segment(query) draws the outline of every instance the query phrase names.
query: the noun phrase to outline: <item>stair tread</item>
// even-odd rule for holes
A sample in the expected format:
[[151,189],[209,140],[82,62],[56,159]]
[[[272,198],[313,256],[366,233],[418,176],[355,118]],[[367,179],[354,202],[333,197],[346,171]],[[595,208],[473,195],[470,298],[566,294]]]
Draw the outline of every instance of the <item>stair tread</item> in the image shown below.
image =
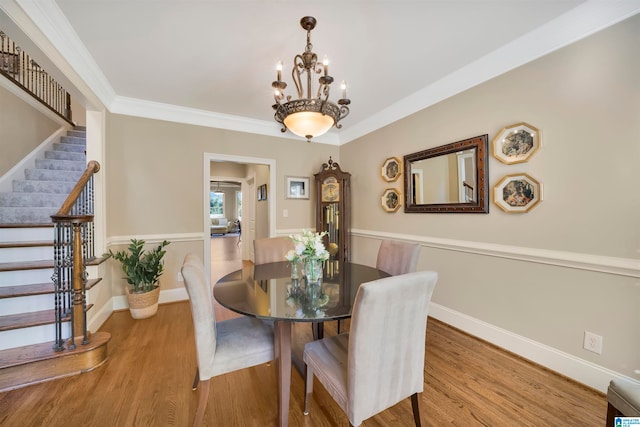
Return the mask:
[[[0,288],[0,299],[38,295],[50,294],[54,293],[55,288],[52,282],[42,283],[22,285],[4,286]],[[86,290],[90,290],[94,286],[102,280],[102,278],[87,279]]]
[[27,364],[41,360],[51,359],[77,353],[81,353],[103,345],[109,341],[112,336],[106,332],[97,332],[91,335],[89,344],[83,345],[76,341],[76,349],[66,349],[62,351],[55,351],[53,348],[55,343],[54,341],[13,348],[0,351],[0,369]]
[[[35,261],[12,262],[6,263],[0,263],[0,271],[11,271],[24,270],[39,269],[54,268],[54,260],[37,260]],[[92,266],[99,265],[107,259],[104,257],[93,257],[95,258],[85,260],[85,265]]]
[[39,260],[35,261],[12,262],[6,263],[0,263],[0,271],[10,271],[23,270],[40,269],[53,268],[53,260]]
[[42,283],[25,285],[7,286],[0,287],[0,298],[5,298],[25,296],[47,294],[54,292],[54,286],[51,282],[49,283]]
[[4,249],[11,248],[15,248],[38,247],[53,247],[53,241],[16,241],[14,242],[0,242],[0,248]]
[[[47,310],[33,312],[21,313],[10,315],[0,316],[0,332],[11,330],[26,328],[51,324],[55,324],[55,309]],[[65,314],[62,319],[62,322],[66,322],[72,319],[70,314]],[[92,308],[94,304],[88,304],[86,307],[85,312]]]
[[[43,325],[52,324],[55,322],[55,310],[51,309],[52,310],[47,310],[34,312],[22,313],[11,315],[0,316],[0,331],[4,331]],[[70,315],[66,315],[63,319],[64,322],[70,320]]]
[[0,223],[0,228],[53,228],[53,223]]

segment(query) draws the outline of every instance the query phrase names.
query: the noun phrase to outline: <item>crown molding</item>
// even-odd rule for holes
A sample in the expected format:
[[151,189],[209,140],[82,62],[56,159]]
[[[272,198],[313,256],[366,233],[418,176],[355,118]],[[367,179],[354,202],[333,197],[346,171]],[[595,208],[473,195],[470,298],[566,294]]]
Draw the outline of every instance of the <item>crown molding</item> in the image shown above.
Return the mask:
[[346,127],[340,134],[340,143],[345,144],[430,106],[568,45],[615,24],[640,12],[640,0],[630,0],[608,1],[590,0],[573,9],[477,60],[459,69],[436,82],[382,110],[378,113],[358,123]]
[[[21,29],[51,60],[55,65],[70,81],[79,90],[90,100],[95,103],[94,96],[105,106],[109,106],[116,95],[110,84],[54,0],[2,0],[2,9],[6,12],[13,11],[8,15]],[[24,19],[15,7],[16,2],[29,19]],[[87,95],[83,89],[88,90],[92,93]]]
[[[280,126],[276,122],[256,120],[238,116],[229,115],[174,105],[120,96],[116,96],[108,108],[112,113],[182,123],[249,133],[307,142],[289,132],[281,133]],[[313,139],[313,143],[321,143],[331,145],[339,145],[338,134],[329,133]]]
[[[622,0],[612,1],[588,0],[575,8],[436,82],[405,98],[364,120],[350,125],[339,132],[330,132],[314,140],[314,142],[336,145],[342,145],[365,135],[524,64],[570,44],[623,20],[640,12],[640,0]],[[281,133],[279,127],[270,122],[261,121],[207,111],[118,96],[79,38],[54,0],[0,0],[0,6],[4,11],[17,2],[35,25],[56,48],[86,84],[111,112],[258,134],[298,140],[288,133]]]

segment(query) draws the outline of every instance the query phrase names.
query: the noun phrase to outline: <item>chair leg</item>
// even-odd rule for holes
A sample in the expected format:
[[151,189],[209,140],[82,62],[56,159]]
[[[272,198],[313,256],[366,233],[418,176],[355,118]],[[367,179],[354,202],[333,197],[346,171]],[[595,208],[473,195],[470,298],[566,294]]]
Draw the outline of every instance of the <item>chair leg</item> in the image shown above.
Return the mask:
[[411,396],[411,400],[414,417],[414,420],[416,427],[421,427],[421,418],[420,409],[421,397],[421,393],[415,393]]
[[209,380],[202,381],[202,386],[200,392],[200,394],[193,425],[194,427],[198,427],[202,425],[202,423],[208,401],[211,379],[207,379]]
[[624,416],[621,412],[610,403],[608,403],[606,421],[606,427],[614,427],[614,423],[615,417]]
[[318,340],[323,339],[324,335],[324,322],[312,322],[311,324],[312,328],[312,332],[313,338],[314,340]]
[[340,334],[341,324],[341,320],[337,320],[337,334]]
[[305,364],[305,386],[304,409],[304,415],[308,415],[309,413],[310,401],[312,396],[313,390],[313,371],[309,366]]
[[196,371],[192,386],[192,390],[194,391],[197,389],[199,382],[199,370],[197,367]]

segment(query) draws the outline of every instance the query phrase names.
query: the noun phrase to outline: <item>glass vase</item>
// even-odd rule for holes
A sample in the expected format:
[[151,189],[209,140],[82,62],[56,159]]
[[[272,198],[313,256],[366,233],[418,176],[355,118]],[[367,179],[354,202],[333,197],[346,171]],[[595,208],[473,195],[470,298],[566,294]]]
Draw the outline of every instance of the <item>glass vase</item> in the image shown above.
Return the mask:
[[297,261],[291,261],[290,264],[291,279],[294,280],[298,280],[299,278],[299,265]]
[[308,285],[318,285],[323,276],[322,260],[311,258],[304,261],[304,270]]

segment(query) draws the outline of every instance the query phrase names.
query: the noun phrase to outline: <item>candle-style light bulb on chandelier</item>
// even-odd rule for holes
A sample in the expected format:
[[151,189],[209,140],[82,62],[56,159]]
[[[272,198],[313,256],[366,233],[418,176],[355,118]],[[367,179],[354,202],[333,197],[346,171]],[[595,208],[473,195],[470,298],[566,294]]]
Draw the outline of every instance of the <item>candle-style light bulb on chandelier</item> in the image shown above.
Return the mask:
[[[343,80],[341,87],[342,97],[335,103],[329,101],[330,86],[334,79],[328,73],[328,60],[326,55],[322,63],[318,63],[317,55],[312,51],[311,32],[315,27],[317,20],[313,17],[307,16],[300,19],[300,24],[307,32],[307,43],[304,52],[295,56],[292,77],[298,93],[298,99],[292,100],[290,95],[285,97],[284,91],[287,85],[282,79],[282,61],[277,64],[277,80],[272,83],[276,104],[272,105],[275,112],[274,117],[277,122],[283,125],[281,131],[286,132],[287,128],[296,135],[306,138],[308,142],[314,137],[324,134],[333,126],[339,129],[343,126],[339,122],[349,114],[349,108],[350,100],[346,98],[346,84]],[[314,74],[322,74],[318,79],[319,84],[316,96],[312,97],[312,78]],[[304,91],[303,78],[306,73],[306,95]]]

